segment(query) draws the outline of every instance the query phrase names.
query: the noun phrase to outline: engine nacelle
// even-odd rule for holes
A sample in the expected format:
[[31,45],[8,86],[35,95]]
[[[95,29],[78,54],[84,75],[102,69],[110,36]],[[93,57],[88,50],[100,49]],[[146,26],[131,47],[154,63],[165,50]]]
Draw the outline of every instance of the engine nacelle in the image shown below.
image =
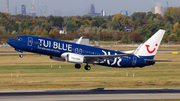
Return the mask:
[[62,61],[65,62],[65,58],[58,57],[52,56],[50,56],[50,59],[58,61]]
[[60,56],[63,58],[68,62],[79,64],[82,64],[84,61],[84,56],[82,55],[71,53],[64,53]]

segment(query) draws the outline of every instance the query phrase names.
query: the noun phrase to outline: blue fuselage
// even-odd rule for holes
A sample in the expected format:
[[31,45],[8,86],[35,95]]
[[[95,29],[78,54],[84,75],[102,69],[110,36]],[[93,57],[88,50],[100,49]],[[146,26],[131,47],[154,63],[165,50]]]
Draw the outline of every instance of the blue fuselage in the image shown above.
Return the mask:
[[[125,53],[118,51],[111,50],[95,47],[84,45],[73,43],[63,41],[52,39],[42,37],[32,36],[19,36],[15,38],[9,40],[6,42],[17,50],[26,51],[35,53],[42,54],[50,56],[61,57],[62,54],[67,52],[69,53],[73,53],[81,55],[110,55],[125,54]],[[113,67],[143,67],[148,65],[152,65],[155,63],[153,62],[145,62],[144,59],[153,59],[154,57],[155,56],[151,56],[145,57],[147,56],[142,56],[138,57],[134,55],[129,55],[131,56],[118,57],[111,60],[97,61],[97,63],[95,64],[101,65]]]

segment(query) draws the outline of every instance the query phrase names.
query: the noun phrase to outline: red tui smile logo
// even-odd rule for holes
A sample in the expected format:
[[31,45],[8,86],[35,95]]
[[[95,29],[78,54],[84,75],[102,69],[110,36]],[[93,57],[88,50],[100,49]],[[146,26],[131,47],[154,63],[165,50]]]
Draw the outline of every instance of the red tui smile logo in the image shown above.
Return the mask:
[[[151,52],[149,49],[150,45],[145,45],[147,49],[148,53],[153,53],[156,49],[155,47]],[[158,44],[155,44],[155,46],[158,46]]]

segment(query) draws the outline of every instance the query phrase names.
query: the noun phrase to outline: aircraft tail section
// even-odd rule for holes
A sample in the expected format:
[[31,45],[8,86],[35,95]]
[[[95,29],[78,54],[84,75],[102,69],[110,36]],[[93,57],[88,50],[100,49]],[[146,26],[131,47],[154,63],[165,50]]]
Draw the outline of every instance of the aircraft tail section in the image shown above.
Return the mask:
[[148,59],[153,59],[157,51],[161,41],[164,35],[165,31],[165,30],[160,29],[152,36],[144,43],[139,46],[134,52],[134,54],[138,56],[139,58],[139,56],[142,57],[140,56],[152,57]]

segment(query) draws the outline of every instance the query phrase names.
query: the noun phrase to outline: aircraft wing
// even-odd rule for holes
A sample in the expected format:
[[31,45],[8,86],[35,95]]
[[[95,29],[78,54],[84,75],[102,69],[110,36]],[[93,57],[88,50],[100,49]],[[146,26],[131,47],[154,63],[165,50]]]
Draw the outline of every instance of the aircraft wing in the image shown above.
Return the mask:
[[95,61],[99,60],[103,61],[105,59],[110,60],[114,58],[120,57],[133,55],[133,53],[127,53],[129,54],[124,54],[110,55],[84,55],[84,58],[88,61]]
[[172,60],[156,60],[148,59],[144,59],[144,61],[149,62],[172,62]]

